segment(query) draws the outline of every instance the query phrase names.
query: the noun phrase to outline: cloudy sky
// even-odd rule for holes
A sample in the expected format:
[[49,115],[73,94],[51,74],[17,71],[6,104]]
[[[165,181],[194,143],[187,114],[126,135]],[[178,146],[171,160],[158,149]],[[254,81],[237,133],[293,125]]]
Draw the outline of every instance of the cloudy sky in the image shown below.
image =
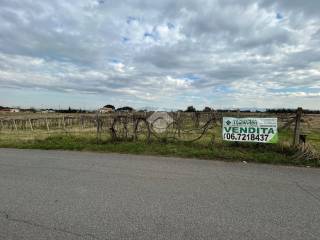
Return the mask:
[[280,1],[262,0],[163,0],[159,1],[143,0],[68,0],[0,0],[0,105],[28,107],[69,107],[94,108],[110,103],[119,106],[129,105],[138,108],[148,106],[174,108],[184,108],[190,104],[200,108],[211,106],[216,108],[229,107],[295,107],[300,106],[313,109],[320,109],[320,0],[284,0]]

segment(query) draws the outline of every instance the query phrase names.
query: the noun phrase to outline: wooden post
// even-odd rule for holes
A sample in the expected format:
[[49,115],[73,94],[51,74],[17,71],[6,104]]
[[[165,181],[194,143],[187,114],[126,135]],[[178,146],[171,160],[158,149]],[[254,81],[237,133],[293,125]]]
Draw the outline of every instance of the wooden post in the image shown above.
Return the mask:
[[28,119],[29,124],[30,126],[30,128],[33,132],[33,128],[32,123],[30,119]]
[[15,120],[13,118],[13,124],[16,131],[18,130],[17,127]]
[[198,128],[200,124],[200,120],[199,117],[200,119],[199,112],[195,112],[194,115],[195,113],[195,127]]
[[181,118],[180,113],[181,115],[180,110],[177,115],[177,123],[178,133],[178,137],[181,137]]
[[79,120],[80,124],[78,125],[81,125],[82,130],[84,127],[84,123],[83,116],[80,116]]
[[302,114],[302,109],[300,106],[297,110],[296,118],[295,123],[294,133],[293,140],[293,146],[295,146],[299,145],[300,130],[300,126]]
[[97,143],[99,143],[100,137],[100,125],[99,114],[97,111],[96,118],[96,122],[97,126],[96,124],[97,130]]
[[65,131],[66,126],[65,121],[65,117],[63,116],[62,118],[63,128]]
[[50,131],[49,126],[48,119],[47,118],[45,119],[47,130],[48,131]]

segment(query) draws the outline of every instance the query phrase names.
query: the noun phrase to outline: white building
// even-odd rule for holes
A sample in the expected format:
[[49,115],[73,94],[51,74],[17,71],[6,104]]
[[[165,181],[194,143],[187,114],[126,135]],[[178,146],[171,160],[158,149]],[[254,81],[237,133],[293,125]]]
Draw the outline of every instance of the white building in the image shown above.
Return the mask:
[[10,111],[12,113],[16,113],[20,112],[20,109],[16,108],[11,108]]

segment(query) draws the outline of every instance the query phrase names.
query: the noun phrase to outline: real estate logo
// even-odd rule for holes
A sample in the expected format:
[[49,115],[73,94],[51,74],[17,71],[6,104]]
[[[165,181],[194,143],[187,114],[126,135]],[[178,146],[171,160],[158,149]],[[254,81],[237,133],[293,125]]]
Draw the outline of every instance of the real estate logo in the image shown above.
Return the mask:
[[163,132],[167,131],[168,127],[173,123],[173,119],[167,112],[163,111],[156,111],[148,117],[147,120],[149,123],[153,131],[157,133],[163,133]]

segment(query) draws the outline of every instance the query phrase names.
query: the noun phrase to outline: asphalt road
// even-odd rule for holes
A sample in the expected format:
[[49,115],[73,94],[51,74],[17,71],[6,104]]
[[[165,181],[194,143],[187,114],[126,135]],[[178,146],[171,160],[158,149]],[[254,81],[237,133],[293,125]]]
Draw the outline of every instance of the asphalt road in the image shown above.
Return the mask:
[[78,152],[0,149],[0,239],[26,239],[30,240],[43,239],[254,239],[315,239],[320,240],[320,169],[275,166],[188,159]]

